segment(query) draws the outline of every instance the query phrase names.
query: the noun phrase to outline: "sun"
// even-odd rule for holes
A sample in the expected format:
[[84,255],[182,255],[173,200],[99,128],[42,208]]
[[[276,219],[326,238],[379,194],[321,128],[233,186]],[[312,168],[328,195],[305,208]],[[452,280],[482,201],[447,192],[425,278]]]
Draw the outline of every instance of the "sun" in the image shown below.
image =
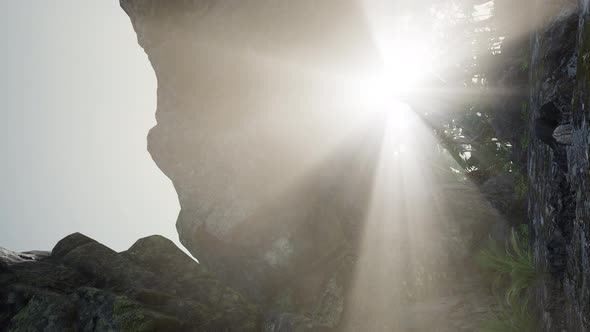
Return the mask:
[[435,77],[434,71],[432,70],[431,59],[428,58],[428,51],[422,46],[411,41],[401,42],[394,43],[393,47],[384,47],[380,49],[382,56],[382,64],[378,67],[380,71],[356,80],[354,95],[361,104],[373,107],[390,107],[393,105],[399,106],[400,103],[404,101],[405,97],[421,89],[430,76]]
[[432,43],[430,43],[431,35],[428,31],[416,30],[415,26],[411,24],[412,17],[400,17],[392,14],[395,8],[390,8],[387,2],[365,0],[364,7],[373,40],[381,54],[382,70],[375,82],[385,85],[390,94],[398,97],[419,88],[420,83],[429,76],[434,76]]
[[419,84],[432,72],[431,60],[427,58],[427,51],[425,47],[414,43],[413,41],[400,41],[393,43],[395,46],[388,48],[381,48],[381,52],[383,57],[384,67],[384,81],[390,86],[393,93],[398,96],[405,94],[412,90],[419,88]]
[[406,46],[404,47],[385,49],[381,50],[383,56],[382,65],[379,72],[364,78],[357,80],[355,95],[362,104],[373,107],[399,108],[403,103],[406,96],[421,89],[425,81],[428,77],[433,75],[432,67],[423,47],[408,42],[397,44]]

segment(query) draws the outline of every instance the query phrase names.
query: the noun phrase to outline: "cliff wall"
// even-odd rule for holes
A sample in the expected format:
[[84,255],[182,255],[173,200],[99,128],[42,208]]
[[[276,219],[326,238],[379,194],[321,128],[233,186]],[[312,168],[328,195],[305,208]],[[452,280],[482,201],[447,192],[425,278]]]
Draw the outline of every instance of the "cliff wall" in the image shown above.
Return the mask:
[[[531,37],[530,103],[528,118],[528,128],[531,138],[528,149],[529,199],[529,214],[532,224],[532,241],[537,269],[548,273],[537,289],[536,300],[546,331],[586,331],[589,327],[589,316],[590,293],[588,285],[590,270],[588,258],[589,215],[588,118],[588,67],[588,3],[584,0],[578,3],[571,1],[557,3],[546,1],[536,1],[536,28]],[[554,137],[559,131],[565,133],[558,143],[546,140],[544,132],[550,126]]]

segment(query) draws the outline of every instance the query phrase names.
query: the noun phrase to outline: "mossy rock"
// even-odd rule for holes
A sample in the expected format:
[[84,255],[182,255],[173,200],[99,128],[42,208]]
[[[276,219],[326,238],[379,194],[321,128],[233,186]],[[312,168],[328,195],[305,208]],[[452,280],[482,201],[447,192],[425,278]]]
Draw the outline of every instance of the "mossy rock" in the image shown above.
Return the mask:
[[38,292],[32,296],[24,307],[17,312],[12,318],[9,324],[8,331],[21,331],[25,332],[34,331],[75,331],[75,326],[73,318],[75,308],[67,296],[49,292]]
[[85,287],[79,289],[77,293],[79,312],[81,322],[85,330],[105,330],[145,332],[150,331],[183,331],[183,324],[178,319],[156,312],[125,296],[117,295],[94,288]]

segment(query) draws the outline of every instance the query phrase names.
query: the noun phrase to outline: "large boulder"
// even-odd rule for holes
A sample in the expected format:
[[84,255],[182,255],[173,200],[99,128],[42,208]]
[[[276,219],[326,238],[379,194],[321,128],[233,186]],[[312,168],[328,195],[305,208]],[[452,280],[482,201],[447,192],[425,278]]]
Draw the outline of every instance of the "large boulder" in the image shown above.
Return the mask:
[[138,240],[128,251],[118,253],[78,232],[61,240],[54,248],[51,255],[39,253],[17,253],[0,248],[0,263],[4,264],[0,272],[0,330],[17,331],[94,331],[98,330],[129,331],[224,331],[232,330],[256,331],[261,329],[263,316],[255,305],[251,304],[238,292],[226,286],[179,249],[169,240],[159,236],[154,236]]
[[[283,297],[285,285],[300,283],[300,275],[313,269],[314,278],[307,278],[307,286],[293,285],[293,289],[323,289],[341,267],[331,257],[339,257],[357,240],[359,225],[363,218],[383,129],[384,115],[367,111],[358,79],[369,76],[381,62],[362,7],[355,1],[179,1],[144,1],[122,0],[121,5],[130,17],[141,45],[148,55],[158,79],[157,124],[148,135],[148,148],[155,162],[172,181],[178,193],[181,209],[177,223],[180,240],[191,253],[224,280],[258,303],[274,303]],[[311,305],[308,297],[296,291],[294,295],[307,305]]]
[[353,0],[247,1],[156,1],[120,0],[121,6],[129,16],[142,46],[149,58],[158,80],[156,125],[148,134],[148,149],[157,165],[173,181],[181,207],[177,222],[180,240],[190,252],[221,279],[257,304],[281,309],[279,315],[267,314],[273,322],[267,326],[288,326],[293,329],[308,325],[305,318],[289,320],[290,313],[303,313],[317,325],[336,329],[345,313],[345,296],[361,254],[368,255],[361,242],[370,243],[372,239],[363,239],[379,158],[390,158],[382,153],[384,139],[407,141],[413,157],[405,164],[415,183],[407,183],[409,176],[400,173],[398,187],[389,186],[383,192],[395,191],[400,201],[397,216],[412,215],[416,222],[404,220],[417,233],[429,233],[414,244],[401,234],[402,239],[383,239],[386,246],[400,249],[377,252],[379,256],[402,258],[398,253],[413,254],[412,267],[398,266],[399,274],[404,274],[392,288],[404,288],[402,280],[415,280],[416,287],[433,288],[440,276],[423,273],[423,269],[452,270],[451,263],[467,262],[472,243],[484,237],[481,225],[494,224],[499,217],[472,186],[457,182],[445,161],[437,165],[458,188],[450,199],[445,189],[437,189],[440,179],[428,182],[431,170],[422,175],[423,159],[442,157],[431,131],[415,122],[410,129],[401,121],[386,133],[390,109],[384,111],[374,79],[382,74],[382,60],[363,4]]

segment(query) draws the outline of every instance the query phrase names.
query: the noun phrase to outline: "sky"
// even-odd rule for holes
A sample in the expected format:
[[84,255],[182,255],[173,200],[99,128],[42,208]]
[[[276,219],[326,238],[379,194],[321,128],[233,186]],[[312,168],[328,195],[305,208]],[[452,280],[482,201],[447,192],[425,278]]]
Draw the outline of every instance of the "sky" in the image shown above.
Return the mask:
[[0,88],[0,247],[18,251],[33,250],[50,250],[58,240],[73,232],[81,232],[118,251],[125,250],[139,238],[160,233],[179,244],[175,224],[179,209],[178,200],[171,182],[156,166],[147,151],[146,137],[149,129],[155,125],[156,79],[147,57],[138,44],[130,20],[120,8],[117,0],[63,0],[37,1],[0,1],[0,61],[1,65]]

